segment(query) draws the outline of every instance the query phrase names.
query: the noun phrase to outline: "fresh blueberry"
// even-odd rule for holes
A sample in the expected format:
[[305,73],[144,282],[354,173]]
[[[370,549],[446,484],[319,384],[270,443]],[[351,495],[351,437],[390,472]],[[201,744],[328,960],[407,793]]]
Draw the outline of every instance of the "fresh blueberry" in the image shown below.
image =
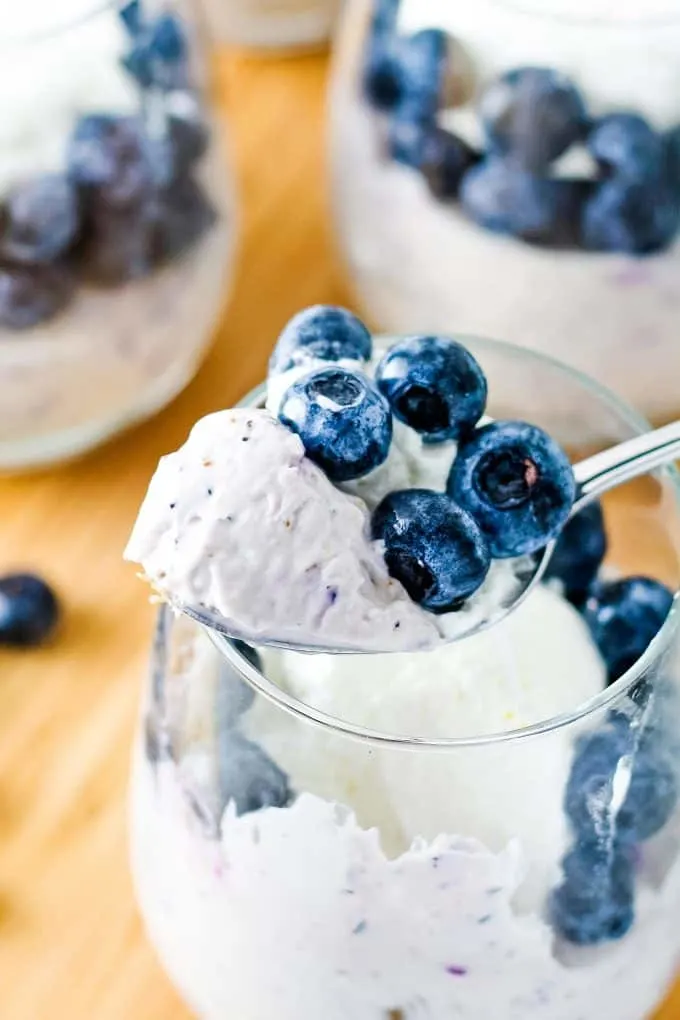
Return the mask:
[[0,325],[16,330],[27,329],[54,316],[64,308],[72,298],[75,288],[75,279],[70,269],[57,263],[43,266],[23,266],[0,263]]
[[504,73],[484,91],[479,104],[479,112],[491,150],[505,155],[510,155],[527,168],[534,171],[543,170],[575,143],[584,137],[587,126],[586,109],[580,93],[566,77],[550,69],[537,67],[521,67]]
[[187,42],[183,25],[178,17],[171,13],[164,13],[157,17],[151,27],[151,46],[153,54],[163,61],[171,63],[186,59],[187,53]]
[[585,840],[597,839],[636,843],[649,839],[663,828],[671,817],[678,800],[678,780],[670,759],[663,729],[652,725],[639,735],[633,729],[627,716],[621,713],[612,713],[606,725],[578,741],[565,795],[565,811],[578,835]]
[[666,146],[664,138],[653,129],[645,119],[636,114],[623,112],[608,115],[595,122],[588,136],[587,145],[591,154],[608,177],[612,175],[623,181],[639,183],[658,179],[664,169],[666,158]]
[[67,250],[75,239],[79,226],[79,204],[74,186],[63,175],[53,174],[28,180],[9,193],[4,210],[4,221],[0,242],[0,257],[17,262],[33,264],[50,263]]
[[480,155],[457,135],[440,127],[436,126],[427,132],[421,147],[421,162],[420,166],[432,194],[438,199],[449,200],[457,197],[462,179],[469,169],[480,161]]
[[518,164],[504,157],[491,156],[471,168],[464,174],[460,187],[460,201],[467,215],[484,228],[495,232],[517,236],[531,242],[555,245],[570,245],[577,240],[582,207],[591,189],[589,182],[564,178],[539,177],[525,170]]
[[98,285],[111,286],[146,276],[154,268],[156,237],[156,207],[127,210],[110,208],[105,205],[92,209],[87,218],[81,244],[78,251],[83,277]]
[[593,587],[584,607],[584,618],[603,657],[608,670],[609,682],[613,682],[629,669],[642,655],[663,624],[671,608],[673,596],[666,586],[650,578],[639,576],[608,582],[600,582]]
[[382,358],[376,370],[375,380],[379,388],[389,402],[395,416],[404,423],[433,441],[457,439],[471,431],[484,413],[487,395],[487,384],[483,371],[475,359],[462,344],[444,337],[425,336],[408,338],[395,343]]
[[447,487],[450,496],[473,516],[486,536],[493,557],[503,558],[536,552],[558,535],[568,518],[575,497],[575,483],[572,469],[566,454],[552,438],[536,426],[514,421],[496,421],[477,430],[459,446],[449,477]]
[[194,166],[203,156],[206,152],[209,144],[210,136],[208,128],[203,119],[197,116],[188,117],[172,115],[168,119],[168,132],[172,163],[172,176],[176,179],[187,176]]
[[52,635],[60,615],[59,603],[53,589],[37,575],[18,573],[0,577],[0,644],[11,646],[27,647],[39,645]]
[[161,15],[148,25],[144,25],[135,32],[133,45],[121,62],[142,88],[157,87],[167,91],[186,87],[188,83],[187,42],[183,26],[180,20],[173,14],[166,13]]
[[634,897],[635,877],[633,855],[630,848],[595,841],[580,844],[567,855],[563,861],[564,881],[552,895],[550,905],[551,919],[560,937],[578,945],[594,945],[622,938],[630,929],[634,920]]
[[333,482],[342,482],[363,476],[384,462],[388,454],[392,436],[392,416],[387,401],[368,379],[358,373],[337,367],[317,369],[297,380],[284,394],[278,415],[282,423],[299,435],[309,458],[317,463]]
[[421,123],[434,121],[444,87],[447,70],[448,40],[446,33],[437,29],[424,29],[412,35],[374,40],[370,47],[364,75],[364,87],[368,100],[379,109],[394,110],[403,104],[411,109],[411,118]]
[[409,489],[388,494],[373,512],[371,527],[373,539],[384,542],[384,558],[390,574],[401,582],[411,598],[428,611],[438,614],[457,610],[483,583],[490,565],[490,556],[486,541],[475,521],[444,494],[424,489]]
[[98,196],[113,208],[130,208],[147,198],[154,184],[154,166],[149,145],[141,122],[138,118],[98,114],[91,114],[80,118],[70,141],[68,157],[69,177],[78,186],[90,191],[95,190]]
[[680,224],[680,207],[677,193],[673,191],[665,180],[657,178],[646,181],[631,181],[615,177],[600,184],[584,204],[581,228],[583,246],[592,250],[636,254],[647,254],[666,249],[674,238]]
[[167,188],[162,190],[157,197],[155,207],[154,253],[158,261],[168,261],[182,254],[199,241],[204,234],[217,222],[217,215],[201,187],[189,176],[177,180]]
[[568,520],[557,541],[544,576],[546,580],[555,578],[562,582],[566,598],[577,607],[582,607],[591,585],[596,577],[607,550],[607,541],[601,504],[595,500]]
[[333,306],[315,305],[300,312],[287,323],[277,341],[269,363],[269,371],[272,375],[281,373],[293,367],[317,360],[333,362],[344,360],[368,361],[372,353],[372,338],[366,326],[354,315],[345,309]]
[[290,802],[292,794],[287,776],[265,752],[262,748],[247,739],[234,729],[227,729],[221,732],[219,767],[220,787],[224,806],[233,801],[238,815],[254,812],[267,807],[284,807]]

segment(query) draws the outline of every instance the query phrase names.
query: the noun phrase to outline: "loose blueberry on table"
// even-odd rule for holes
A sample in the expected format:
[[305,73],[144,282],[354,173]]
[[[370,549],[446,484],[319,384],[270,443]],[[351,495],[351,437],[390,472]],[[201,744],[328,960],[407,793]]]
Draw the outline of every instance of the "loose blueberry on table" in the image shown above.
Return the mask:
[[147,93],[153,94],[156,114],[161,116],[160,129],[152,134],[145,116],[123,116],[103,110],[82,116],[72,128],[64,171],[18,181],[0,208],[0,326],[23,331],[51,318],[67,306],[81,283],[112,287],[147,275],[194,246],[215,222],[216,214],[194,172],[207,148],[208,135],[190,79],[185,29],[179,17],[165,12],[149,18],[142,3],[131,2],[119,12],[131,42],[122,63],[139,91],[141,110],[145,107]]
[[[533,66],[515,67],[483,85],[475,108],[484,145],[480,152],[438,122],[438,112],[447,108],[446,84],[461,57],[445,31],[428,28],[410,36],[399,32],[397,22],[399,1],[376,3],[366,46],[362,88],[367,101],[385,120],[383,127],[385,148],[390,158],[422,174],[437,200],[459,200],[464,213],[486,230],[545,245],[641,255],[662,251],[672,245],[680,226],[680,127],[662,134],[634,111],[617,111],[595,120],[577,86],[556,69]],[[596,172],[582,178],[570,178],[555,172],[556,161],[579,146],[586,146],[596,163]]]
[[0,578],[0,644],[12,647],[30,647],[40,645],[53,634],[60,616],[60,607],[53,589],[41,578],[34,574],[22,573],[14,573]]

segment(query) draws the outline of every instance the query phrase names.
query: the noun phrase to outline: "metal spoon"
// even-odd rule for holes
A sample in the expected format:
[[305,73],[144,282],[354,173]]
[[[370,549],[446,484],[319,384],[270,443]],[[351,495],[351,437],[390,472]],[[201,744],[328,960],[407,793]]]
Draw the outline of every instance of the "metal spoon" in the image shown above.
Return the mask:
[[[588,503],[614,488],[680,458],[680,420],[600,452],[574,465],[577,493],[570,516],[574,516]],[[188,606],[174,606],[207,629],[211,637],[223,653],[227,654],[228,639],[299,652],[343,654],[370,654],[374,651],[357,648],[338,648],[319,645],[291,643],[274,638],[265,640],[238,630],[232,623],[201,609]],[[508,603],[498,605],[495,611],[486,618],[472,617],[470,627],[455,634],[450,640],[457,641],[496,624],[521,604],[538,583],[544,573],[555,545],[554,540],[538,555],[526,565],[512,598]]]

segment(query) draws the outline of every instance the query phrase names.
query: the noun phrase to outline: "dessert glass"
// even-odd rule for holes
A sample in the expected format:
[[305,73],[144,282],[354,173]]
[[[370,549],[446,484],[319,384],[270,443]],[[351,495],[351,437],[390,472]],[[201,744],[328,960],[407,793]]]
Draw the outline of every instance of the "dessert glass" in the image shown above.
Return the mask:
[[[677,55],[680,51],[680,5],[674,0],[648,4],[614,4],[607,0],[589,2],[485,0],[471,4],[447,3],[443,0],[350,0],[338,29],[330,101],[330,155],[334,215],[339,243],[362,309],[376,328],[389,332],[462,331],[503,338],[554,355],[604,382],[655,421],[674,416],[680,406],[675,377],[680,369],[680,349],[675,341],[680,312],[680,292],[676,283],[680,261],[680,248],[673,230],[645,253],[592,250],[580,229],[586,198],[600,171],[580,142],[538,174],[585,181],[569,223],[576,236],[548,236],[520,239],[521,227],[499,234],[473,218],[461,202],[456,167],[442,170],[438,144],[408,153],[409,140],[403,139],[405,165],[390,154],[388,136],[395,113],[378,109],[368,98],[365,84],[368,50],[377,33],[370,20],[377,14],[383,46],[425,28],[442,28],[450,38],[449,78],[430,125],[457,134],[475,149],[472,161],[490,152],[477,107],[481,93],[499,74],[527,65],[546,67],[565,75],[580,88],[590,119],[623,110],[643,115],[673,149],[680,115],[676,82]],[[646,183],[637,213],[646,220],[667,201],[666,184]],[[671,170],[671,216],[677,228],[678,179]],[[616,210],[609,210],[604,226],[614,230]]]
[[[21,6],[0,27],[3,78],[10,101],[0,129],[0,206],[4,214],[0,239],[0,470],[29,469],[78,454],[158,411],[183,389],[197,370],[218,321],[229,281],[234,244],[234,203],[231,179],[205,86],[204,42],[194,0],[132,3],[73,0],[59,10],[33,0],[27,6],[43,16],[38,24],[21,23]],[[12,206],[31,184],[56,180],[76,193],[74,222],[67,238],[46,254],[17,244],[11,221]],[[96,133],[103,122],[124,133],[114,157],[103,153]],[[57,219],[63,208],[49,192],[41,213]],[[72,153],[79,138],[82,162],[76,172]]]
[[[263,652],[259,665],[235,651],[228,662],[195,623],[160,610],[134,760],[131,793],[132,863],[137,895],[149,934],[169,975],[196,1015],[208,1020],[246,1017],[250,1020],[426,1020],[542,1017],[551,1020],[643,1020],[665,994],[680,954],[680,810],[675,809],[657,835],[634,846],[635,914],[628,934],[596,946],[573,946],[557,935],[550,921],[550,901],[561,882],[562,863],[577,839],[564,812],[565,793],[582,736],[626,723],[636,738],[615,771],[624,787],[635,764],[639,742],[653,732],[675,777],[680,767],[680,680],[677,611],[673,612],[645,655],[614,685],[567,715],[503,733],[473,732],[452,740],[440,732],[379,732],[297,700],[275,683],[279,653]],[[577,457],[645,430],[645,421],[597,384],[551,360],[508,344],[466,340],[489,379],[490,415],[523,415],[550,430]],[[678,481],[671,470],[631,487],[625,503],[615,497],[606,513],[616,566],[678,584]],[[351,660],[370,686],[373,656],[355,655]],[[244,402],[260,405],[262,388]],[[537,394],[551,413],[537,413]],[[628,542],[616,541],[623,523]],[[308,672],[316,657],[302,656]],[[633,529],[645,541],[630,544]]]
[[214,31],[221,41],[242,46],[260,49],[295,49],[314,46],[323,42],[329,38],[340,6],[340,0],[204,0],[206,10]]

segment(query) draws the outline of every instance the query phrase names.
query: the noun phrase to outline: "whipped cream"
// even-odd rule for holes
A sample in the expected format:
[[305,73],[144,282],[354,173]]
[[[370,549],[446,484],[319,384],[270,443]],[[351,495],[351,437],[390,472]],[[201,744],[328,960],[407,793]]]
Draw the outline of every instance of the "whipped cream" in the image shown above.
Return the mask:
[[65,169],[67,143],[77,119],[89,112],[132,113],[139,109],[139,92],[120,62],[130,43],[114,4],[101,5],[89,0],[23,0],[19,3],[4,5],[0,30],[0,197],[23,179]]
[[436,616],[423,611],[387,572],[380,543],[371,541],[367,504],[333,486],[321,469],[307,458],[301,440],[264,410],[240,408],[211,414],[195,424],[185,445],[159,462],[125,552],[126,559],[140,563],[153,587],[178,607],[186,606],[218,615],[224,629],[253,643],[288,642],[316,647],[386,651],[432,647],[487,620],[501,606],[511,601],[518,584],[517,561],[494,560],[483,585],[459,612]]

